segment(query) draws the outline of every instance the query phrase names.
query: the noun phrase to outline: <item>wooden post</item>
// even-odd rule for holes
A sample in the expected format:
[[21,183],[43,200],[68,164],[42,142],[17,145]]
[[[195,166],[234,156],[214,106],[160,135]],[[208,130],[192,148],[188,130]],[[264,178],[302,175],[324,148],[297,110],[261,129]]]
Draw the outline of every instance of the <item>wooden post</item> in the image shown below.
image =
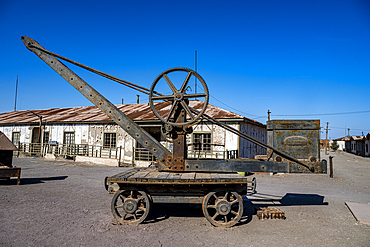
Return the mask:
[[118,163],[119,168],[121,165],[121,156],[122,146],[120,146],[119,148],[119,152]]

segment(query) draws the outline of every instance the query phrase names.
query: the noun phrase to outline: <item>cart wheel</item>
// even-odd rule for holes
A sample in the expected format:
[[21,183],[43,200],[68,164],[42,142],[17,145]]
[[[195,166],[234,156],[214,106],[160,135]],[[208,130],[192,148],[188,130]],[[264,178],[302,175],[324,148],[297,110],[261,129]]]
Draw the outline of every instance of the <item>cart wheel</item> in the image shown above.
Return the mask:
[[241,218],[243,214],[243,201],[241,196],[236,192],[232,190],[226,189],[218,189],[209,193],[204,197],[202,205],[203,214],[210,223],[215,226],[226,227],[230,227],[238,223]]
[[152,203],[150,197],[143,191],[139,191],[135,189],[130,189],[128,190],[120,190],[116,192],[112,200],[111,208],[112,212],[118,223],[123,224],[138,224],[145,220],[148,215],[151,208]]

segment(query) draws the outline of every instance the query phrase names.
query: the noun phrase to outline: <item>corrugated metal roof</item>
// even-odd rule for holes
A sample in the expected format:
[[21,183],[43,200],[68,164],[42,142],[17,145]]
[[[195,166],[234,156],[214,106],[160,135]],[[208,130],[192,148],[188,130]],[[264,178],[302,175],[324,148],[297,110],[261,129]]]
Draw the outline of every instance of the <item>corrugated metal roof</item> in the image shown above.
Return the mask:
[[[42,122],[56,122],[60,123],[67,122],[96,122],[113,121],[101,111],[95,106],[87,106],[85,107],[62,108],[52,109],[38,110],[26,111],[14,111],[0,114],[0,125],[13,124],[39,123],[41,119],[32,113],[42,116]],[[144,121],[155,120],[157,119],[150,107],[149,103],[143,103],[139,104],[134,104],[116,105],[124,114],[135,121]],[[246,118],[240,115],[234,113],[209,104],[205,113],[210,116],[216,119],[240,119],[252,122],[259,125],[263,125],[263,124],[251,119]],[[155,107],[160,115],[166,117],[171,107],[170,103],[164,102],[157,102]],[[201,110],[204,102],[195,100],[189,103],[191,107]]]
[[365,136],[351,136],[351,140],[352,139],[356,141],[363,140],[365,139]]
[[333,141],[349,141],[351,137],[349,136],[344,136],[346,137],[336,138],[338,139],[333,139]]

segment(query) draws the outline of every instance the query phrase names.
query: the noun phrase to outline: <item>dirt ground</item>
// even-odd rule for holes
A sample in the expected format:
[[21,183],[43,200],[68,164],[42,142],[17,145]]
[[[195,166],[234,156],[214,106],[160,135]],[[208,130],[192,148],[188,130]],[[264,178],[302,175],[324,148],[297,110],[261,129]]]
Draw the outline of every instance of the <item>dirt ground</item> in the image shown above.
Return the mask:
[[[370,226],[358,223],[345,205],[345,201],[370,203],[370,159],[347,154],[330,153],[334,158],[334,179],[326,175],[297,174],[255,175],[257,182],[257,194],[244,198],[245,208],[244,216],[239,224],[231,228],[219,228],[211,226],[202,214],[200,205],[154,204],[153,210],[146,221],[139,225],[116,225],[110,210],[112,195],[108,194],[104,187],[104,178],[121,172],[128,168],[111,167],[66,161],[50,161],[33,158],[14,158],[13,165],[22,167],[21,185],[16,185],[16,178],[9,182],[0,179],[0,246],[7,246],[370,246]],[[285,211],[286,219],[259,220],[255,214],[255,207],[273,206]]]

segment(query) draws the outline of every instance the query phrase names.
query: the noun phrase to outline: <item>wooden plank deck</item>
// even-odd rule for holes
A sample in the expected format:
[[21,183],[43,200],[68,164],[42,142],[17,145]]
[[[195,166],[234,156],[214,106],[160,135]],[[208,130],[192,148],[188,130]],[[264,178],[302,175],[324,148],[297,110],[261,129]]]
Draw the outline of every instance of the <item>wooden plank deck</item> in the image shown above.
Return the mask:
[[192,172],[188,173],[170,172],[160,172],[154,168],[134,168],[107,178],[108,183],[109,182],[140,184],[185,184],[217,184],[221,183],[226,184],[242,184],[251,183],[251,180],[248,181],[248,177],[244,177],[237,173],[204,173]]

